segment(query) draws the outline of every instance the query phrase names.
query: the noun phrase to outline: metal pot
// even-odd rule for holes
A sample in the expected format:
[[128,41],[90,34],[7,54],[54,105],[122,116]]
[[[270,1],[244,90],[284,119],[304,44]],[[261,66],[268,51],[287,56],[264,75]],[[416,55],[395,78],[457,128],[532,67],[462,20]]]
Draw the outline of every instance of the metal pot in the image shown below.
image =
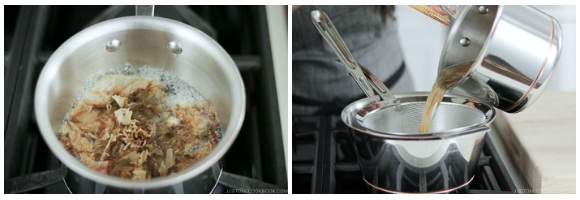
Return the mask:
[[351,134],[357,158],[363,174],[364,181],[369,185],[379,190],[392,193],[443,193],[455,190],[465,186],[472,181],[486,133],[490,130],[489,125],[495,117],[495,108],[465,96],[453,95],[445,95],[434,119],[431,133],[418,133],[422,115],[428,93],[396,94],[397,100],[380,100],[379,96],[368,97],[352,103],[343,110],[341,116],[344,123],[351,128]]
[[[221,173],[219,161],[234,141],[242,124],[245,112],[245,90],[239,71],[231,58],[218,43],[197,29],[176,21],[152,16],[134,16],[113,19],[91,26],[73,36],[57,49],[44,66],[37,83],[35,94],[35,115],[42,135],[51,150],[69,170],[64,176],[69,189],[75,193],[107,193],[111,192],[164,193],[208,193],[213,189]],[[214,105],[221,123],[223,134],[220,142],[209,155],[191,167],[172,176],[156,178],[143,181],[137,181],[110,176],[92,170],[68,153],[57,138],[58,130],[66,114],[89,76],[123,65],[142,66],[146,65],[162,68],[172,72],[196,88]]]
[[453,91],[474,97],[506,112],[516,113],[521,111],[535,101],[545,87],[553,72],[561,51],[562,41],[562,30],[556,19],[530,6],[499,6],[488,5],[484,6],[462,6],[461,11],[454,22],[442,51],[439,67],[440,73],[444,68],[467,61],[475,61],[472,67],[470,75]]

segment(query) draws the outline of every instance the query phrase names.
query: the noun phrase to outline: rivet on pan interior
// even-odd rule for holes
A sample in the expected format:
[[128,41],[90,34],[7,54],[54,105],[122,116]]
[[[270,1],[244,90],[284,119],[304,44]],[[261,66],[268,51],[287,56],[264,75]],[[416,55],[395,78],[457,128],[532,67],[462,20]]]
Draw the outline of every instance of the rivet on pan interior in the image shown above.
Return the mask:
[[393,101],[393,104],[395,104],[395,111],[397,111],[397,112],[402,110],[402,108],[400,104],[400,100],[398,99],[397,99]]
[[459,42],[461,46],[465,47],[469,46],[470,42],[469,38],[465,37],[464,37],[460,39]]
[[479,13],[482,14],[487,14],[489,12],[489,8],[488,8],[485,6],[480,6],[479,9]]
[[176,42],[174,41],[170,41],[167,46],[170,51],[175,54],[178,54],[182,53],[182,49],[180,45]]
[[109,42],[108,42],[106,46],[106,50],[109,52],[113,52],[117,51],[120,47],[121,43],[119,40],[115,39],[114,39]]

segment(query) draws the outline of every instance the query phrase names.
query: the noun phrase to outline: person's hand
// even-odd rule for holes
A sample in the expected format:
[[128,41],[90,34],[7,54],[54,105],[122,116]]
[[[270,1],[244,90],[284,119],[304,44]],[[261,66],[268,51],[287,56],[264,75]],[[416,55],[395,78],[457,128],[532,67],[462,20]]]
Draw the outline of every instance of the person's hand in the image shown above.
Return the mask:
[[443,24],[447,26],[457,17],[458,11],[458,7],[456,6],[451,6],[431,5],[408,5],[411,7],[422,13]]
[[430,5],[429,8],[431,8],[439,13],[439,14],[451,16],[449,17],[453,18],[457,17],[458,12],[457,7],[458,6],[448,6],[449,8],[449,12],[445,11],[445,9],[440,5]]
[[[449,13],[444,10],[441,5],[429,5],[427,6],[433,9],[439,13],[443,15],[449,15]],[[450,8],[453,13],[457,12],[456,8],[455,6],[451,6]]]

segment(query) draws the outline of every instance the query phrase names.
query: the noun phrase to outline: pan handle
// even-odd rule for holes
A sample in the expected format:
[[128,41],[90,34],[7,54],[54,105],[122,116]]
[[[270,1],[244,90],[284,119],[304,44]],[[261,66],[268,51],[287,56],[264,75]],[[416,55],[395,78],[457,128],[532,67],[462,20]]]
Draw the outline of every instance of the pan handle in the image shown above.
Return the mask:
[[369,97],[375,96],[375,93],[369,84],[358,64],[350,52],[345,43],[336,29],[332,22],[328,16],[324,11],[315,10],[311,12],[311,17],[312,21],[317,29],[321,35],[339,58],[350,74],[354,79],[357,84],[365,94]]
[[135,5],[136,15],[137,16],[154,16],[154,5]]
[[[311,18],[315,26],[325,40],[337,55],[344,66],[345,66],[349,73],[355,80],[358,85],[369,98],[378,94],[382,100],[396,100],[396,97],[391,94],[386,86],[379,81],[373,74],[361,65],[357,63],[348,48],[330,19],[324,11],[315,10],[311,12]],[[373,85],[368,84],[370,80]]]

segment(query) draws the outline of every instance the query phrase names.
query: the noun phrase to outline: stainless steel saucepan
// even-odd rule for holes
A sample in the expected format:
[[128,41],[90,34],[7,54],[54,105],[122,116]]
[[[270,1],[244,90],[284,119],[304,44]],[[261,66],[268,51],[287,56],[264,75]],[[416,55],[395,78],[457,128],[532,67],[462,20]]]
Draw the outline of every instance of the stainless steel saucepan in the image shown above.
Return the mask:
[[[135,16],[112,19],[89,27],[70,38],[56,50],[44,66],[37,83],[34,102],[36,119],[43,137],[51,150],[68,169],[64,175],[66,184],[73,193],[107,193],[111,192],[164,193],[208,193],[214,188],[221,173],[220,160],[234,141],[243,122],[245,111],[245,89],[239,72],[232,59],[216,41],[200,31],[190,26],[173,20],[152,16],[152,8],[145,8],[142,13],[150,16]],[[87,167],[66,151],[57,136],[58,130],[86,80],[93,75],[123,65],[158,67],[172,72],[199,90],[215,107],[220,120],[223,133],[221,140],[214,150],[206,157],[189,168],[171,176],[139,181],[124,179],[103,174]]]
[[471,96],[506,112],[515,113],[522,111],[533,103],[539,96],[547,84],[554,70],[561,51],[563,39],[561,28],[557,20],[531,6],[484,5],[486,6],[462,6],[460,11],[451,28],[440,58],[439,71],[458,63],[475,60],[469,74],[465,74],[465,79],[453,92]]
[[428,93],[417,93],[396,94],[398,103],[391,100],[381,101],[377,96],[365,98],[352,103],[342,111],[341,116],[344,123],[350,127],[356,156],[363,174],[363,180],[373,188],[390,193],[443,193],[452,191],[463,187],[470,183],[473,179],[483,144],[485,136],[489,130],[489,125],[495,117],[495,111],[493,107],[468,97],[456,95],[446,95],[441,103],[435,116],[429,133],[418,133],[421,118]]

